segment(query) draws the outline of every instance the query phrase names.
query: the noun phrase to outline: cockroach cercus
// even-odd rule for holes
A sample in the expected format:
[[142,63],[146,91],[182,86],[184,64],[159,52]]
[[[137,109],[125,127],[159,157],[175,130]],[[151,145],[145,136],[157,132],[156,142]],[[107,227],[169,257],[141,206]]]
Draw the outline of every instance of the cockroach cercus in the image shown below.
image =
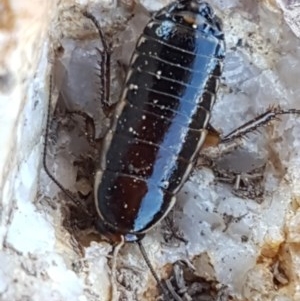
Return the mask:
[[[173,2],[153,15],[138,40],[130,62],[121,97],[116,106],[109,129],[104,139],[99,160],[95,160],[97,170],[94,185],[95,206],[98,214],[97,226],[101,232],[116,241],[137,242],[145,258],[145,252],[140,241],[146,233],[166,216],[176,202],[176,196],[190,175],[197,157],[206,140],[209,133],[215,133],[209,123],[212,108],[214,104],[222,70],[222,66],[225,53],[225,44],[221,21],[208,3],[198,0],[183,0]],[[238,128],[226,136],[217,138],[219,143],[226,143],[243,136],[282,114],[300,114],[300,110],[284,110],[274,107]],[[104,39],[99,23],[91,13],[84,13],[97,27],[103,46],[101,66],[102,78],[102,99],[107,100],[109,96],[110,50]],[[62,186],[50,173],[46,163],[46,151],[49,121],[48,117],[44,155],[44,166],[47,173],[60,188],[64,190]],[[158,277],[146,258],[152,273],[158,282]],[[66,192],[70,197],[81,206],[70,194]]]

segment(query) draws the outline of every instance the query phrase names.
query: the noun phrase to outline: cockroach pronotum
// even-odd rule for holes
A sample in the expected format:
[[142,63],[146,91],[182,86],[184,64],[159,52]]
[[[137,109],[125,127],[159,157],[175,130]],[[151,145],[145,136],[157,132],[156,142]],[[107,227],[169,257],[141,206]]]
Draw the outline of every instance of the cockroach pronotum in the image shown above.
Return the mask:
[[[225,44],[221,21],[208,3],[198,0],[183,0],[173,2],[153,15],[138,40],[131,59],[120,100],[117,104],[109,129],[104,139],[101,156],[97,163],[97,171],[94,184],[95,207],[98,213],[98,227],[101,232],[117,241],[122,239],[126,242],[137,242],[145,258],[145,252],[140,241],[147,231],[163,219],[174,205],[178,193],[188,178],[207,135],[213,129],[209,123],[212,108],[214,104],[221,74],[223,61],[225,54]],[[265,113],[240,127],[228,135],[219,139],[219,143],[226,143],[240,137],[273,119],[279,114],[300,114],[299,110],[282,110],[278,108],[271,108]],[[92,20],[98,30],[104,47],[101,71],[109,75],[110,51],[104,40],[100,26],[95,17],[86,12],[85,16]],[[102,99],[108,98],[109,93],[109,80],[102,80]],[[46,159],[44,154],[44,165],[47,172],[59,187],[64,189],[50,173],[46,165]],[[146,260],[155,278],[159,280],[148,260]],[[46,129],[46,140],[49,133]]]

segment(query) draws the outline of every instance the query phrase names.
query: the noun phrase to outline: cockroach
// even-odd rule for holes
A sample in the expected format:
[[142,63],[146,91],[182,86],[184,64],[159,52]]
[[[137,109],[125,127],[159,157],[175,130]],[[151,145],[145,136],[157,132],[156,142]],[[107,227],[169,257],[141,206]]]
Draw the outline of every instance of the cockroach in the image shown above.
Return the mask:
[[[190,175],[199,153],[205,142],[208,133],[215,133],[209,122],[220,80],[225,52],[225,42],[221,21],[208,3],[198,0],[181,0],[173,2],[153,15],[138,40],[131,59],[120,100],[117,104],[102,146],[101,155],[97,163],[97,170],[94,185],[94,195],[95,205],[98,215],[97,225],[100,231],[114,241],[137,242],[155,279],[160,282],[147,257],[140,241],[148,231],[165,217],[175,204],[176,196]],[[226,136],[217,138],[219,143],[226,143],[243,136],[281,114],[300,113],[300,111],[294,109],[285,111],[278,108],[272,108],[252,121],[245,124]],[[96,26],[103,44],[101,70],[106,76],[102,78],[102,98],[107,100],[109,96],[109,79],[110,51],[97,20],[89,12],[84,13]],[[44,155],[44,166],[46,171],[59,187],[63,188],[48,170]],[[46,129],[46,140],[48,134]]]
[[152,17],[137,42],[130,64],[121,98],[116,107],[110,128],[104,139],[100,161],[94,185],[95,193],[95,204],[103,227],[111,232],[123,235],[126,241],[137,241],[150,229],[165,217],[176,201],[176,196],[191,172],[197,154],[204,143],[211,109],[214,103],[222,68],[222,63],[225,53],[224,36],[219,19],[207,3],[193,0],[174,2],[161,10]]

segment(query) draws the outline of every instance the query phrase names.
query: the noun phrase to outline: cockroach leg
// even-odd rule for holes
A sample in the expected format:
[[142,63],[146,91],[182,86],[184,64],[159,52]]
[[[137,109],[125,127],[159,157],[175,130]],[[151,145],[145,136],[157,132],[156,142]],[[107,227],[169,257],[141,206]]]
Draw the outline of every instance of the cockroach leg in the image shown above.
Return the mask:
[[98,21],[90,12],[84,11],[83,14],[85,17],[91,20],[97,29],[102,45],[103,49],[102,50],[98,48],[97,49],[102,59],[98,62],[101,70],[100,83],[101,90],[100,93],[100,100],[103,107],[104,112],[111,113],[111,108],[109,103],[110,97],[110,90],[111,82],[110,84],[111,72],[110,67],[112,50],[110,44],[105,40],[104,34]]
[[89,212],[84,204],[78,199],[73,196],[71,192],[66,189],[56,178],[51,172],[47,164],[47,153],[49,134],[51,120],[50,115],[51,117],[51,108],[52,88],[53,84],[52,77],[50,74],[49,85],[49,91],[48,108],[47,115],[46,124],[43,153],[43,166],[46,173],[53,182],[64,192],[73,203],[84,211],[88,216],[92,216],[90,212]]
[[300,115],[300,110],[294,109],[288,109],[286,110],[282,109],[278,106],[275,106],[270,108],[265,112],[259,115],[255,118],[247,122],[241,126],[237,128],[228,134],[221,138],[220,143],[222,143],[220,144],[233,142],[235,140],[245,138],[248,134],[257,130],[258,128],[268,124],[273,120],[278,120],[280,115],[288,115],[293,114]]

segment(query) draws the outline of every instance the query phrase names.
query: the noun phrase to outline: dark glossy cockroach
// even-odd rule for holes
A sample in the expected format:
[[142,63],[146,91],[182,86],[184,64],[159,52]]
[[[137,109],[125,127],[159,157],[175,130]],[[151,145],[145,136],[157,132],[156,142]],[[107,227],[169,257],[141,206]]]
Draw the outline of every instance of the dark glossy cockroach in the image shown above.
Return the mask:
[[[148,23],[138,41],[131,60],[120,101],[117,104],[110,128],[104,139],[101,156],[94,184],[95,203],[99,218],[97,225],[100,231],[114,240],[139,241],[149,229],[162,220],[175,204],[177,194],[187,179],[193,167],[195,159],[205,140],[212,107],[214,103],[222,68],[222,63],[225,53],[225,45],[221,22],[207,3],[197,0],[185,0],[174,2],[157,12]],[[102,99],[107,99],[109,94],[109,70],[110,52],[97,21],[92,15],[86,12],[85,16],[91,19],[97,28],[104,47],[102,54],[101,70],[104,74],[102,81]],[[62,186],[50,173],[46,164],[46,156],[44,156],[45,170],[58,186],[65,191]],[[147,258],[145,259],[157,281],[158,279]],[[83,205],[66,192],[79,206]],[[144,249],[139,242],[142,253],[146,257]],[[49,117],[46,133],[46,140],[48,135]]]
[[222,63],[225,53],[225,45],[221,22],[207,3],[195,0],[185,0],[172,3],[155,14],[146,26],[136,45],[127,74],[121,99],[117,105],[111,126],[104,140],[99,169],[96,176],[94,188],[95,192],[95,204],[103,227],[113,233],[123,235],[126,241],[135,241],[166,216],[175,203],[177,194],[187,179],[193,167],[196,156],[205,140],[212,107],[214,103],[222,68]]

